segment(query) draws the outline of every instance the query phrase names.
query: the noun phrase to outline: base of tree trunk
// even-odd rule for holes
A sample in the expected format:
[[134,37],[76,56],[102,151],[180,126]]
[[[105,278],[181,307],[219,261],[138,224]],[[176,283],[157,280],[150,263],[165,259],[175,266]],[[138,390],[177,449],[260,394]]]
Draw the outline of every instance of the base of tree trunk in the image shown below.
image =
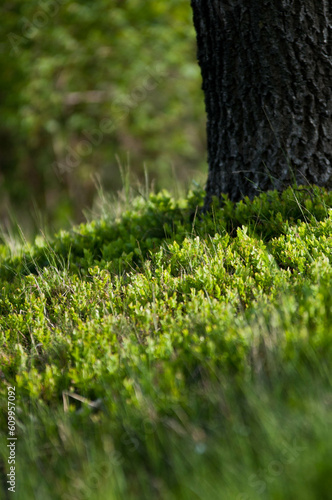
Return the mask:
[[191,0],[197,37],[198,59],[201,68],[207,115],[208,158],[209,168],[205,206],[209,207],[213,196],[220,198],[222,193],[228,194],[230,199],[236,201],[246,196],[253,197],[263,191],[271,189],[282,190],[294,182],[300,185],[311,184],[332,188],[332,2],[328,0],[277,0],[257,0],[250,2],[239,0]]

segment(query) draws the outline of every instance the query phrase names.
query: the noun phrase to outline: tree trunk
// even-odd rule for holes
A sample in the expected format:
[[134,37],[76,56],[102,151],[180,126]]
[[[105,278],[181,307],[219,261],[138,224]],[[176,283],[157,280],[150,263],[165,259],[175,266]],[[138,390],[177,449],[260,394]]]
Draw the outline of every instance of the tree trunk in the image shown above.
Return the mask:
[[205,208],[209,207],[213,196],[220,198],[222,193],[228,194],[231,200],[236,201],[247,195],[251,198],[260,192],[270,189],[281,190],[294,182],[298,184],[314,184],[332,188],[332,0],[191,0],[197,37],[198,59],[201,68],[207,116],[208,161],[209,171],[206,192]]

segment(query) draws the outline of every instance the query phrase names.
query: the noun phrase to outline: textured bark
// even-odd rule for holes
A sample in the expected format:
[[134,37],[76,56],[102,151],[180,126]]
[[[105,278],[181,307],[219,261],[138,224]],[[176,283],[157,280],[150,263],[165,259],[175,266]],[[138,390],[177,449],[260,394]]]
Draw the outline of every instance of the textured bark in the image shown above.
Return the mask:
[[201,68],[207,116],[208,161],[209,169],[205,207],[209,207],[212,197],[227,193],[232,200],[237,201],[247,195],[251,198],[260,192],[270,189],[281,190],[291,183],[319,185],[332,188],[332,0],[191,0],[197,37],[198,59]]

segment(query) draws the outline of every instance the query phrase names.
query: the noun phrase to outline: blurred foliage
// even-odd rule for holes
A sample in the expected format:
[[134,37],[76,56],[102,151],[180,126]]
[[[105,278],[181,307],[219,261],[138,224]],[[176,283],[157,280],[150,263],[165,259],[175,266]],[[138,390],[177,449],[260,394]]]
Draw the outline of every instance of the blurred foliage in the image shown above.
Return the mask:
[[148,0],[143,4],[137,0],[97,0],[93,2],[61,0],[9,0],[4,2],[0,30],[0,148],[0,213],[3,223],[8,221],[8,213],[12,210],[24,225],[32,209],[54,228],[65,225],[69,218],[78,223],[82,218],[82,208],[94,203],[96,177],[107,191],[116,191],[122,186],[119,165],[130,165],[131,172],[141,179],[146,166],[150,181],[155,180],[158,187],[170,188],[175,179],[181,184],[201,172],[205,162],[205,143],[203,102],[190,7],[188,0]]

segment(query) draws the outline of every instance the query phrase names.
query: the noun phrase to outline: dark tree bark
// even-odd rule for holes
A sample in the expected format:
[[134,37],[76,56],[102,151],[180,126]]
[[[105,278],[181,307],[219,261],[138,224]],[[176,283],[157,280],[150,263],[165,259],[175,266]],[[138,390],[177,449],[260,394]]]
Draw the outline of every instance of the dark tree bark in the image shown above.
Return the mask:
[[251,198],[260,192],[270,189],[281,190],[294,182],[298,184],[314,184],[332,188],[332,0],[191,0],[197,37],[198,59],[201,68],[207,116],[208,161],[209,167],[205,208],[209,207],[213,195],[220,198],[222,193],[227,193],[232,200],[237,201],[247,195]]

